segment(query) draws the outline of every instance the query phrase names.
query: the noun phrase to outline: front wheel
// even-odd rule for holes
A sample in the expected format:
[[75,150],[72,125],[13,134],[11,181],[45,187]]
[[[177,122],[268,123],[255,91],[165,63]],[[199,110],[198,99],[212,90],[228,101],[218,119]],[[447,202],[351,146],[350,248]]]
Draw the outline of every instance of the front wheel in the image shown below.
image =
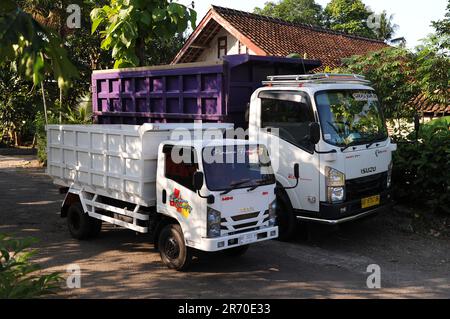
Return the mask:
[[282,241],[287,241],[293,238],[296,232],[297,221],[293,211],[293,209],[289,199],[286,193],[281,190],[276,190],[277,207],[276,205],[277,224],[279,228],[279,235],[278,239]]
[[191,249],[185,245],[184,237],[180,225],[176,224],[171,224],[164,227],[161,232],[159,236],[158,242],[158,246],[160,253],[161,258],[163,262],[168,268],[177,270],[178,271],[182,271],[186,270],[189,266],[192,260]]

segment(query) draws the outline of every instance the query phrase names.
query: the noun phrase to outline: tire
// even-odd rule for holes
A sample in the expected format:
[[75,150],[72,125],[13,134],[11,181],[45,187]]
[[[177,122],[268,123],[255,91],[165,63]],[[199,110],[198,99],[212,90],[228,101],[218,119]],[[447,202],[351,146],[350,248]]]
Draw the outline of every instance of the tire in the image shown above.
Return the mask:
[[161,232],[159,236],[158,242],[158,246],[160,253],[161,258],[163,262],[168,268],[173,269],[179,271],[183,271],[189,268],[192,258],[192,253],[190,248],[185,245],[184,237],[180,225],[176,224],[169,224],[164,227]]
[[286,193],[282,190],[276,189],[277,207],[276,211],[277,219],[277,224],[279,228],[279,235],[278,240],[283,241],[287,241],[291,240],[294,236],[296,232],[297,220],[294,214],[292,206],[288,197]]
[[242,246],[236,247],[224,250],[224,254],[227,256],[232,257],[238,257],[242,256],[248,251],[249,247],[249,245],[244,245]]
[[82,204],[78,202],[71,205],[68,210],[67,217],[67,222],[70,234],[74,238],[79,240],[83,240],[88,239],[94,236],[98,235],[101,229],[101,221],[93,218],[83,211]]
[[97,219],[95,218],[89,217],[91,221],[91,230],[90,228],[89,238],[96,238],[100,234],[102,226],[102,220]]

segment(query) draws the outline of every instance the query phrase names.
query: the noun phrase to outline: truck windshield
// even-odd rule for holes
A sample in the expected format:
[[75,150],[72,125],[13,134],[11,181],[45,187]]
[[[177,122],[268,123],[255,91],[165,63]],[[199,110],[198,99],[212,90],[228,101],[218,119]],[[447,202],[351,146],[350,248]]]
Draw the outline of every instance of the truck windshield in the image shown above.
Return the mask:
[[323,135],[325,142],[338,146],[345,147],[352,145],[369,144],[378,141],[382,141],[388,138],[387,131],[381,111],[377,96],[373,91],[367,90],[333,90],[331,91],[323,91],[316,93],[316,102],[321,124]]
[[233,189],[256,187],[275,183],[275,177],[273,173],[267,149],[261,145],[235,145],[233,146],[205,147],[203,151],[203,165],[206,183],[209,190],[214,191],[229,191]]

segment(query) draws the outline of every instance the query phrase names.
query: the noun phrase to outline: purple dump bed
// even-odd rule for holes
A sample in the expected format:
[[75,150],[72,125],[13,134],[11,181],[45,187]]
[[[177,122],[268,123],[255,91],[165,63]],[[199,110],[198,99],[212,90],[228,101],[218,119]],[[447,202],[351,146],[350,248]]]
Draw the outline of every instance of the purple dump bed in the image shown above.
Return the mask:
[[232,122],[238,127],[246,127],[245,114],[251,95],[269,75],[294,74],[303,74],[319,66],[319,61],[273,57],[268,57],[245,55],[232,55],[224,57],[223,61],[210,63],[195,63],[115,70],[95,71],[92,77],[92,91],[93,111],[95,122],[102,124],[131,124],[185,122],[191,122],[195,120],[201,120],[205,122]]

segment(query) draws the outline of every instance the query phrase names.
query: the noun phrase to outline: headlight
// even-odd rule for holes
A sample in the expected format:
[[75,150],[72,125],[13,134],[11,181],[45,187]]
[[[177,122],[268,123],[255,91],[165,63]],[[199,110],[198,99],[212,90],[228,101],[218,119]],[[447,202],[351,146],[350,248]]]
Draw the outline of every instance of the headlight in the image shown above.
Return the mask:
[[325,170],[326,180],[327,198],[328,202],[332,203],[341,202],[345,201],[345,174],[335,169],[330,167],[326,167]]
[[275,199],[269,206],[269,226],[274,226],[276,222],[276,212],[277,202]]
[[221,233],[221,214],[220,212],[209,207],[208,206],[207,215],[207,237],[209,238],[220,237]]
[[329,195],[328,201],[333,203],[338,202],[343,202],[345,198],[345,192],[344,187],[330,187],[329,189],[328,187]]
[[388,169],[387,182],[387,188],[390,188],[391,187],[392,177],[393,162],[391,160],[391,164],[390,162]]

